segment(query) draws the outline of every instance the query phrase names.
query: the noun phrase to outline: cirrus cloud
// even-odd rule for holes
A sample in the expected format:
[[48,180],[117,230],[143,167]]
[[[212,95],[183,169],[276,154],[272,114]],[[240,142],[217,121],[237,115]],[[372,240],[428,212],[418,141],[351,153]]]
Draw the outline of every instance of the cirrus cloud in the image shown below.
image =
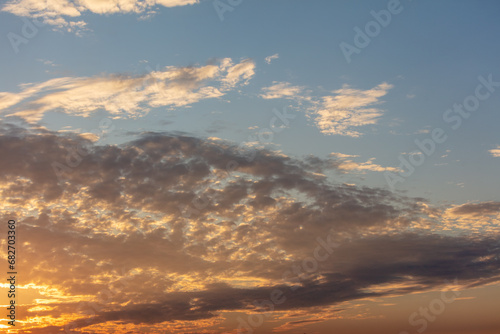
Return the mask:
[[264,99],[276,99],[280,98],[297,99],[301,99],[301,94],[304,88],[300,86],[293,86],[287,82],[273,82],[273,85],[266,87],[261,88],[265,92],[259,96]]
[[253,76],[255,64],[252,60],[247,59],[235,64],[228,57],[216,64],[194,67],[182,67],[168,66],[141,76],[117,75],[110,75],[90,77],[67,77],[51,79],[45,82],[34,84],[24,84],[20,86],[21,91],[16,93],[8,92],[0,92],[0,111],[6,116],[18,116],[31,122],[39,121],[47,111],[57,111],[73,115],[87,117],[99,110],[106,110],[115,118],[135,118],[147,114],[151,108],[160,107],[179,107],[188,106],[201,100],[220,97],[237,86],[246,84]]

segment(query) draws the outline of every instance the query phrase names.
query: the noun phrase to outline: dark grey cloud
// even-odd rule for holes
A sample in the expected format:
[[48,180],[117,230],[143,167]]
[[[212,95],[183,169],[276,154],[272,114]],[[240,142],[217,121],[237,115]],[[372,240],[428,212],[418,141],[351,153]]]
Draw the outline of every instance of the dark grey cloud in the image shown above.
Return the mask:
[[[222,311],[254,309],[253,301],[268,299],[274,289],[285,292],[286,302],[276,306],[277,311],[326,306],[362,298],[401,294],[441,287],[446,280],[460,279],[461,284],[472,286],[497,281],[500,276],[498,258],[494,252],[498,235],[450,235],[430,229],[415,231],[411,224],[424,220],[438,228],[434,215],[439,209],[422,206],[424,199],[404,197],[379,188],[348,186],[317,175],[327,168],[335,168],[335,162],[314,157],[299,159],[280,155],[264,149],[242,149],[236,144],[193,137],[182,134],[146,133],[136,140],[119,145],[98,145],[77,135],[55,133],[47,130],[29,130],[3,123],[0,138],[0,191],[6,207],[1,219],[14,216],[21,221],[23,240],[29,243],[22,250],[21,264],[27,279],[36,284],[48,284],[69,295],[94,295],[99,307],[89,319],[82,308],[72,309],[80,318],[70,325],[81,330],[92,324],[112,322],[153,324],[167,321],[209,319]],[[281,278],[293,265],[300,266],[318,247],[317,238],[329,236],[341,245],[310,273],[300,269],[292,286]],[[457,213],[491,213],[498,209],[498,202],[489,202],[456,206]],[[241,277],[272,282],[239,288],[231,280]],[[53,312],[71,313],[70,303],[55,302]],[[33,333],[45,333],[63,328],[44,328]],[[112,302],[99,295],[103,291],[112,294]],[[29,315],[44,315],[44,310],[32,310]],[[89,280],[89,272],[102,278]]]

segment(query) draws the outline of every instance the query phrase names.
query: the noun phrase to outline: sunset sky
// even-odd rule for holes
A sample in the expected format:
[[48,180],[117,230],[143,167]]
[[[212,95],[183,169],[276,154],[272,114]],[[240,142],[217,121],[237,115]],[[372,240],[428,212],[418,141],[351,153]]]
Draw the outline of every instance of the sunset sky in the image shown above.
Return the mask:
[[[498,311],[500,296],[500,9],[499,1],[429,0],[315,1],[299,0],[0,0],[0,248],[1,292],[0,333],[43,334],[69,333],[312,334],[500,334]],[[16,326],[8,325],[7,220],[16,220]]]

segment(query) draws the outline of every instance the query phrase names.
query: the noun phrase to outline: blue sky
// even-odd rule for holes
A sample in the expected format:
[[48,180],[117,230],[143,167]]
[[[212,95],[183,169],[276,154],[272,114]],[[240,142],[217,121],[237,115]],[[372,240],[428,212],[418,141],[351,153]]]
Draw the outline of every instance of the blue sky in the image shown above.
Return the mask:
[[[0,9],[0,117],[4,125],[15,124],[32,135],[52,134],[91,145],[96,152],[104,148],[133,146],[152,132],[172,136],[186,136],[225,149],[231,145],[291,159],[305,163],[313,156],[319,158],[316,174],[333,186],[388,191],[388,196],[420,198],[448,218],[464,210],[478,210],[494,228],[476,231],[490,237],[498,235],[498,215],[490,216],[498,202],[500,155],[500,72],[499,68],[500,4],[496,1],[391,1],[219,0],[105,0],[54,0],[45,2],[32,0],[1,1]],[[475,102],[468,118],[447,110],[456,105]],[[422,161],[410,174],[402,161]],[[415,142],[431,142],[432,152],[426,154]],[[434,129],[447,138],[441,144],[432,139]],[[430,222],[439,219],[430,210],[424,213]],[[358,51],[345,56],[346,44]],[[386,24],[376,23],[376,15],[385,17]],[[282,114],[288,115],[284,122],[279,120]]]
[[[361,2],[357,4],[320,1],[311,3],[299,1],[242,2],[231,11],[223,12],[221,22],[212,2],[204,1],[198,4],[170,8],[154,6],[156,13],[147,18],[137,19],[145,13],[122,13],[99,15],[86,11],[78,19],[86,22],[86,28],[72,33],[53,25],[45,25],[15,53],[7,37],[2,39],[1,67],[3,76],[0,86],[3,92],[18,92],[21,84],[41,82],[60,77],[89,77],[115,74],[136,76],[169,66],[202,66],[214,59],[230,58],[236,61],[249,58],[255,63],[255,73],[246,85],[218,99],[208,99],[174,110],[158,107],[133,122],[117,121],[122,132],[129,130],[182,131],[204,136],[211,125],[220,128],[215,136],[237,142],[247,141],[251,126],[266,127],[272,108],[297,107],[298,117],[287,131],[273,137],[273,143],[287,154],[297,155],[314,154],[322,157],[334,152],[360,156],[365,161],[373,157],[378,165],[395,167],[399,164],[398,155],[415,149],[413,140],[426,136],[417,131],[442,126],[442,113],[455,103],[460,102],[475,89],[478,75],[496,75],[498,44],[494,42],[500,28],[496,20],[499,8],[495,2],[476,3],[465,1],[431,3],[423,1],[402,1],[390,20],[360,53],[351,55],[351,64],[347,62],[338,44],[345,42],[354,46],[355,27],[362,27],[374,19],[370,12],[387,9],[388,1]],[[441,197],[446,194],[461,202],[469,200],[493,200],[499,184],[494,174],[499,162],[487,152],[499,144],[495,108],[499,102],[498,94],[493,94],[450,138],[401,188],[419,196]],[[292,99],[261,99],[262,88],[272,86],[273,82],[302,87],[303,93],[317,101],[346,85],[365,91],[385,81],[394,87],[379,101],[383,114],[374,124],[360,127],[363,135],[359,138],[322,134],[306,116],[306,106],[300,106]],[[83,129],[99,122],[95,117],[66,119],[57,114],[49,114],[44,121],[48,128],[55,129],[74,124]],[[19,16],[2,13],[2,31],[22,34],[23,22]],[[382,185],[385,179],[369,171],[365,176],[372,185]],[[487,182],[480,182],[470,170],[481,171],[481,176],[490,175]],[[158,125],[157,119],[176,120],[167,126]],[[267,64],[264,58],[276,54],[280,57]],[[451,150],[446,158],[439,159],[447,150]],[[467,184],[467,188],[455,185],[460,183]]]

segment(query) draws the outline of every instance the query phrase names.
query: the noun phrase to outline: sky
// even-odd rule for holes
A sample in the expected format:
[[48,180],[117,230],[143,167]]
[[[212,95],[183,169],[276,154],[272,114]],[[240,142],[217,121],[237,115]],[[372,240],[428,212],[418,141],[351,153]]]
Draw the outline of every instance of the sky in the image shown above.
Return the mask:
[[[41,334],[69,333],[312,334],[415,334],[495,334],[499,333],[500,254],[500,112],[500,5],[497,1],[431,0],[316,1],[292,0],[0,0],[0,264],[2,268],[0,329],[2,333]],[[10,297],[8,250],[9,220],[15,220],[15,297]],[[14,323],[6,312],[13,299],[16,309]]]

